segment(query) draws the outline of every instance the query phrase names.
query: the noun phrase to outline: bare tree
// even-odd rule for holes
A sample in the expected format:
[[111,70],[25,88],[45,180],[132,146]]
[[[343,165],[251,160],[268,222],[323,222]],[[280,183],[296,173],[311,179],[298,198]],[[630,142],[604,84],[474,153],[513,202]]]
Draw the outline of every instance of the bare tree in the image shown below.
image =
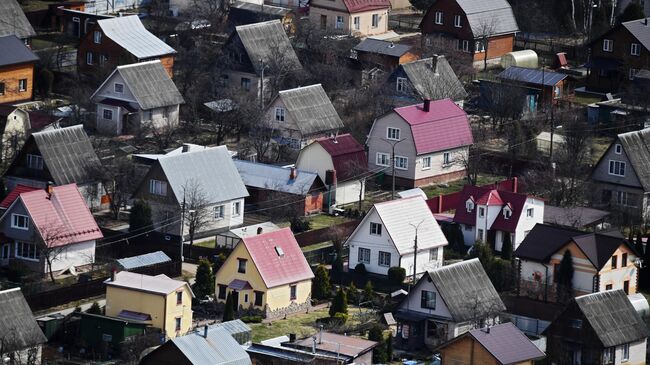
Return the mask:
[[55,261],[59,259],[66,250],[67,246],[65,244],[69,238],[64,236],[66,230],[62,222],[50,220],[38,228],[39,234],[37,245],[39,254],[45,261],[46,267],[46,271],[49,275],[51,281],[54,285],[55,281],[53,270],[53,265]]
[[368,177],[368,166],[359,162],[358,160],[352,160],[345,162],[345,171],[348,171],[347,177],[349,181],[354,181],[358,184],[359,188],[358,202],[357,207],[358,211],[361,212],[366,180]]
[[268,117],[263,117],[257,126],[250,126],[248,137],[243,144],[242,152],[254,152],[257,156],[257,160],[263,162],[270,161],[275,148],[277,145],[273,139],[276,133],[277,128],[277,124]]
[[96,176],[100,180],[109,199],[109,205],[113,218],[118,220],[121,209],[125,207],[128,201],[137,185],[136,172],[134,164],[128,157],[122,156],[115,157],[109,162],[104,164],[95,171],[92,172],[91,176]]
[[[211,219],[208,197],[200,182],[194,179],[188,179],[182,187],[183,191],[184,203],[184,224],[187,228],[190,242],[190,252],[196,236],[200,231],[208,225]],[[180,235],[184,235],[183,231]]]
[[[477,30],[477,34],[474,34],[475,39],[478,39],[478,43],[469,46],[471,47],[473,46],[475,52],[479,51],[483,51],[483,61],[484,65],[483,70],[487,70],[487,64],[489,48],[489,40],[496,30],[498,18],[494,17],[490,17],[488,18],[484,18],[480,21],[479,26]],[[479,50],[475,48],[480,47]]]
[[21,329],[15,328],[11,328],[5,333],[0,333],[0,359],[4,362],[7,357],[9,360],[8,364],[15,365],[35,365],[41,363],[40,353],[39,349],[40,345],[28,348],[20,348],[22,340],[28,343],[32,342],[36,342],[36,339],[30,338],[30,333],[18,332]]

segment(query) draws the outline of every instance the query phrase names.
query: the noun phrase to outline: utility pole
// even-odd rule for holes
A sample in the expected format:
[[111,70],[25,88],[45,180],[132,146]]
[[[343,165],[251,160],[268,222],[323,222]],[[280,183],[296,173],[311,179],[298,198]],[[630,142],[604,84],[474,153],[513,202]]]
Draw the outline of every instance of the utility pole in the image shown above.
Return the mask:
[[185,191],[183,194],[183,199],[181,213],[180,235],[180,256],[181,264],[184,260],[183,250],[184,248],[184,231],[185,209],[186,204],[185,195]]
[[405,140],[405,139],[394,140],[390,140],[386,138],[382,138],[382,140],[391,145],[391,150],[392,172],[392,185],[391,196],[391,200],[394,200],[395,196],[395,146],[399,143]]
[[411,223],[408,224],[415,228],[414,248],[414,252],[413,273],[413,285],[415,285],[416,280],[417,268],[416,264],[417,264],[418,239],[418,232],[420,225],[424,222],[424,218],[416,225],[415,225]]

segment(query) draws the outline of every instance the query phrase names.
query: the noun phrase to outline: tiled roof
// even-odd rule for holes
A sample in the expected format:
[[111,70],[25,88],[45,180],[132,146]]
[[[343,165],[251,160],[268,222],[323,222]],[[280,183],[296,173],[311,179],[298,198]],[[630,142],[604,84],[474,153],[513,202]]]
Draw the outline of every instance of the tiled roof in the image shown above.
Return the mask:
[[10,191],[6,197],[0,203],[0,208],[5,209],[9,208],[9,207],[18,197],[22,193],[38,190],[39,189],[29,186],[18,184],[14,189]]
[[331,157],[335,169],[339,180],[345,180],[359,174],[359,170],[367,168],[367,159],[364,147],[350,134],[342,134],[334,138],[324,137],[316,140],[315,143],[319,143]]
[[510,218],[506,219],[503,214],[499,214],[490,228],[514,233],[527,198],[526,194],[515,193],[502,190],[497,190],[491,187],[482,187],[466,185],[461,192],[457,207],[454,214],[454,222],[462,224],[476,225],[476,208],[469,213],[466,208],[466,201],[471,198],[478,205],[497,205],[508,206],[512,211]]
[[271,288],[279,286],[311,279],[314,277],[313,273],[298,244],[293,234],[289,228],[285,228],[281,230],[243,238],[242,241],[249,253],[267,288]]
[[146,29],[137,15],[136,15],[97,20],[98,24],[106,36],[139,59],[144,59],[166,55],[175,54],[175,50]]
[[545,354],[524,334],[512,323],[505,323],[489,327],[489,330],[484,328],[471,330],[469,334],[477,341],[497,360],[499,364],[517,364],[532,360],[537,360],[545,357]]
[[126,271],[122,271],[115,274],[115,281],[110,278],[105,281],[107,286],[112,286],[164,295],[169,294],[186,285],[190,288],[188,283],[184,281],[174,280],[163,274],[153,276],[134,273]]
[[349,12],[352,13],[360,12],[379,9],[390,8],[391,5],[389,0],[343,0],[344,3]]
[[394,109],[394,111],[410,125],[415,143],[417,155],[466,146],[473,144],[473,139],[467,114],[450,99],[442,99],[444,100],[431,101],[429,112],[423,111],[423,104],[418,104]]

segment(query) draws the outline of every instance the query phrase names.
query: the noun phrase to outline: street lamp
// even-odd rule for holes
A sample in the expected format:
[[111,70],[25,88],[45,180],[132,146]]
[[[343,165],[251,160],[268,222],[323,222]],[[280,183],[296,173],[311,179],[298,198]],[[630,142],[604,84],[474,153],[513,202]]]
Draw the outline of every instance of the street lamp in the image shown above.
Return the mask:
[[395,192],[395,146],[399,143],[405,140],[405,138],[403,139],[396,140],[392,140],[385,138],[381,138],[381,140],[391,145],[391,149],[392,171],[392,185],[391,200],[395,199],[394,198]]

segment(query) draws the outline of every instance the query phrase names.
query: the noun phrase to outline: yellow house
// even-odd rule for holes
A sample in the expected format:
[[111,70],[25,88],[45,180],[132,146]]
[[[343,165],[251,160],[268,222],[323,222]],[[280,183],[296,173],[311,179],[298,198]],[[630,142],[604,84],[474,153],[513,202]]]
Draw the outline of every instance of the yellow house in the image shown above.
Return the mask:
[[106,316],[150,322],[153,327],[162,329],[168,338],[173,338],[187,333],[192,326],[192,299],[194,295],[187,282],[172,279],[163,274],[155,276],[139,274],[124,271],[115,274],[114,278],[106,280]]
[[283,317],[287,314],[306,311],[311,307],[311,281],[314,275],[290,229],[285,228],[280,230],[242,238],[221,268],[217,272],[215,279],[216,298],[220,302],[225,302],[228,294],[232,296],[233,305],[236,310],[252,308],[264,311],[267,318],[274,319]]

